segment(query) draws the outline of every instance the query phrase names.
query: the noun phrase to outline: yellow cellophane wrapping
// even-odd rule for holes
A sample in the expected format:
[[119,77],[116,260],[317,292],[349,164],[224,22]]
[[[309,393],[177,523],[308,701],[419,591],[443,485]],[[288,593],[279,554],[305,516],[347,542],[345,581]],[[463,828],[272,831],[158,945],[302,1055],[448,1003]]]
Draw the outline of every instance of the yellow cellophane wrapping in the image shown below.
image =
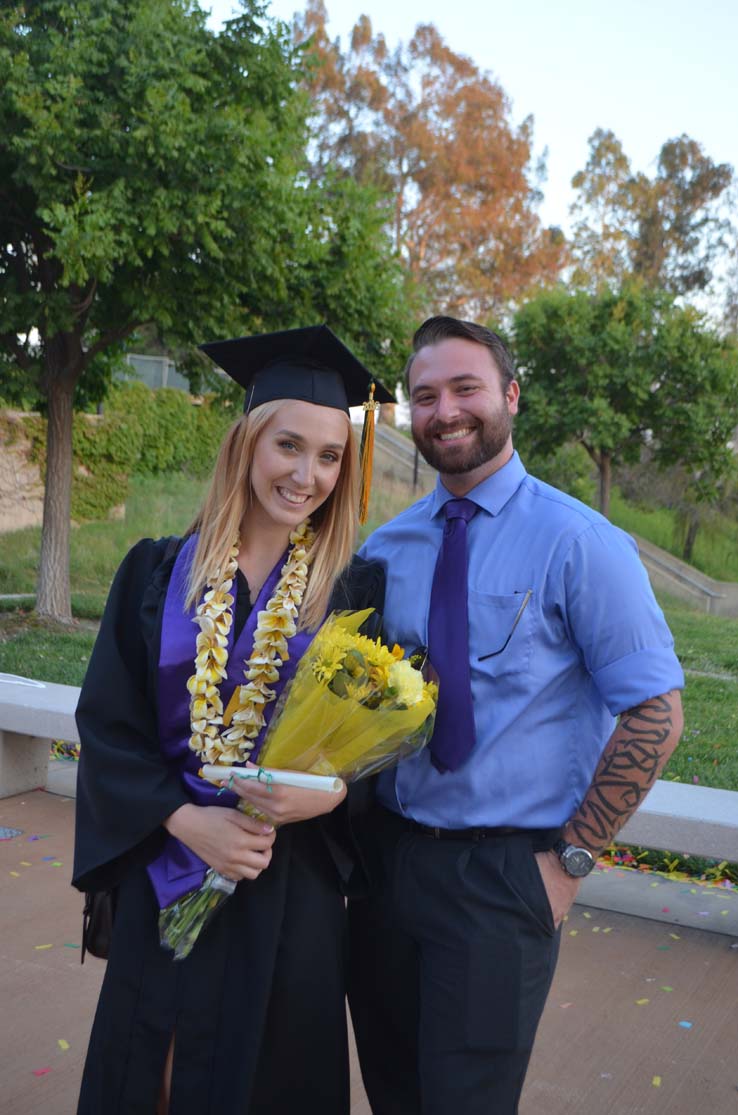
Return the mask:
[[291,769],[338,776],[349,782],[371,774],[417,750],[430,738],[435,710],[435,688],[431,685],[425,685],[423,698],[409,708],[394,708],[389,698],[379,708],[370,708],[351,696],[339,696],[315,676],[313,665],[339,631],[354,636],[373,609],[358,612],[334,614],[326,621],[305,653],[288,690],[281,710],[276,710],[258,759],[260,766],[281,769]]

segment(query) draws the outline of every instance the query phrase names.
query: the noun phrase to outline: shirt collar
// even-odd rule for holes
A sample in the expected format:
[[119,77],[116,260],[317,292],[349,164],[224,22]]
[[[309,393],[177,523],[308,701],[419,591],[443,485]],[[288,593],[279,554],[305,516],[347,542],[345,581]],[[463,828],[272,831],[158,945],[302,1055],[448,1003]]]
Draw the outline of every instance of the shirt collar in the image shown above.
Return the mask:
[[[518,489],[527,473],[518,454],[516,450],[507,463],[468,492],[464,498],[472,500],[481,508],[493,516],[498,514]],[[440,513],[446,502],[457,497],[446,489],[439,475],[434,492],[430,510],[431,518]]]

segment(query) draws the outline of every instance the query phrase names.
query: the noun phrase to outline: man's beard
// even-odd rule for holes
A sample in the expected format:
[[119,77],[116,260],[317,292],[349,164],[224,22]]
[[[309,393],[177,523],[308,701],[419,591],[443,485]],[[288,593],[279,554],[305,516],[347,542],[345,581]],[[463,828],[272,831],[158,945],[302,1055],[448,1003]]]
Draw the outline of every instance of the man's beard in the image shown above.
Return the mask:
[[458,475],[473,471],[499,455],[505,447],[512,431],[512,417],[504,406],[494,415],[489,417],[485,422],[475,418],[475,437],[471,444],[462,448],[453,442],[439,443],[434,436],[440,432],[451,432],[455,427],[447,427],[438,422],[427,428],[422,436],[413,429],[413,437],[419,451],[429,465],[445,475]]

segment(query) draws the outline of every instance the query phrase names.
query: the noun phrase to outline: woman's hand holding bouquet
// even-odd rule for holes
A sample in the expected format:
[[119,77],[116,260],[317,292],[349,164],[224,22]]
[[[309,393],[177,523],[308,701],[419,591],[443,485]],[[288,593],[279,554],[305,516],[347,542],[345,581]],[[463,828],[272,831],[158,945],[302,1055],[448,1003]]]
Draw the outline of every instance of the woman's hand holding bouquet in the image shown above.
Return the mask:
[[225,877],[239,881],[243,879],[253,880],[269,865],[276,832],[270,823],[247,816],[238,810],[219,806],[205,806],[187,804],[182,806],[169,817],[164,826],[170,834],[183,842],[217,873]]

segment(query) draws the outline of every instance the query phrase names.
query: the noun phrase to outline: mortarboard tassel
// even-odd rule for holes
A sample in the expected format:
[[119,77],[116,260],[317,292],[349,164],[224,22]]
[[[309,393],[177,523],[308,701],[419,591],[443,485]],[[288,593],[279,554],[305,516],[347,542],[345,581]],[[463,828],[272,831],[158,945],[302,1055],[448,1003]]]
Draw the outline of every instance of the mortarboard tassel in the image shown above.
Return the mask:
[[359,522],[363,524],[367,520],[372,477],[374,442],[375,411],[379,409],[379,403],[374,401],[375,385],[372,381],[369,391],[369,399],[363,403],[364,419],[360,452],[361,481],[359,511]]

